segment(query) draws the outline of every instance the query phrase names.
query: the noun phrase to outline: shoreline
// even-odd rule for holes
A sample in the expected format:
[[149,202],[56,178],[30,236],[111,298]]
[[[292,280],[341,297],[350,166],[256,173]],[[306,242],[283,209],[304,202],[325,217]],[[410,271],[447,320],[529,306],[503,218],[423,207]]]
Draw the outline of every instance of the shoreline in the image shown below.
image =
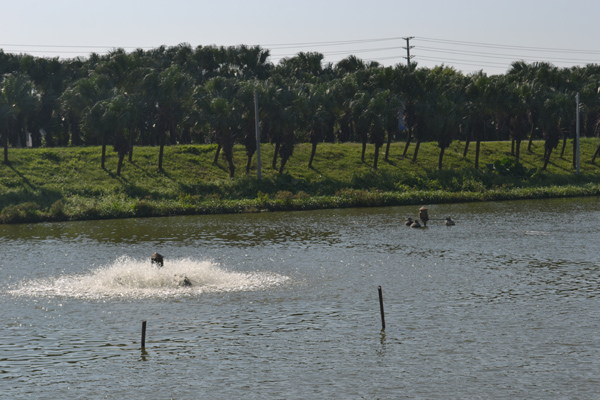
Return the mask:
[[368,147],[363,161],[361,157],[362,146],[357,143],[321,143],[312,169],[307,167],[312,147],[306,144],[298,144],[283,173],[268,165],[274,154],[274,146],[263,143],[262,179],[257,179],[255,163],[245,174],[246,158],[243,146],[234,146],[234,160],[239,173],[235,178],[230,178],[224,160],[214,160],[215,145],[176,145],[165,148],[165,165],[162,170],[156,167],[157,147],[137,147],[132,161],[126,163],[120,176],[115,175],[117,159],[114,152],[108,151],[106,168],[100,168],[100,146],[79,147],[12,149],[10,165],[0,165],[0,224],[133,218],[212,214],[253,213],[275,211],[291,211],[359,207],[374,207],[589,196],[600,196],[600,167],[590,161],[599,144],[599,138],[587,138],[581,144],[583,159],[580,175],[576,175],[571,158],[555,156],[546,171],[541,171],[543,142],[535,142],[531,152],[522,152],[519,165],[512,162],[510,142],[482,142],[478,169],[473,164],[474,153],[463,156],[463,144],[455,140],[446,154],[446,168],[436,169],[439,152],[436,143],[426,142],[420,146],[418,162],[402,155],[405,144],[399,141],[391,144],[389,161],[381,161],[377,169],[372,167],[373,147]]
[[47,210],[41,210],[36,203],[28,202],[4,208],[0,214],[0,224],[15,224],[94,220],[161,217],[193,215],[228,214],[313,210],[344,208],[360,208],[478,202],[586,197],[600,196],[600,183],[587,183],[582,185],[572,185],[525,188],[507,188],[492,189],[481,192],[451,192],[440,190],[418,190],[403,192],[387,192],[376,190],[359,190],[347,189],[334,196],[295,196],[288,192],[274,197],[264,194],[255,199],[194,201],[190,200],[179,201],[139,199],[131,198],[124,195],[110,195],[91,199],[78,196],[72,196],[56,202]]

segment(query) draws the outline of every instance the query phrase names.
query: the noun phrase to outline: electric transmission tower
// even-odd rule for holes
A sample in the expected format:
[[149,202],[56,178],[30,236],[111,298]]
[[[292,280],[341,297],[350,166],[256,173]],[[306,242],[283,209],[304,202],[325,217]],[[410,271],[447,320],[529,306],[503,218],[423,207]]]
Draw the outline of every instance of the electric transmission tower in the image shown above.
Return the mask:
[[414,46],[410,46],[410,40],[415,38],[413,37],[404,37],[406,38],[402,38],[406,41],[406,47],[402,47],[407,50],[407,56],[405,57],[407,61],[407,65],[410,66],[410,60],[415,56],[411,56],[410,53],[410,49],[413,48],[414,48]]

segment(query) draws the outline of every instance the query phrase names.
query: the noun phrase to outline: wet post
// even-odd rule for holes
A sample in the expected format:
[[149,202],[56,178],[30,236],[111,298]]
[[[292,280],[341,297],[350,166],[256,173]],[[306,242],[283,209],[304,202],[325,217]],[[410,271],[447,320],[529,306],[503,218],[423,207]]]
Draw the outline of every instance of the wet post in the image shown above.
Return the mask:
[[145,345],[146,327],[146,320],[142,321],[142,327],[141,342],[141,346],[142,350],[145,350]]
[[385,329],[385,325],[384,308],[383,302],[382,289],[380,285],[378,287],[379,298],[380,308],[382,327],[382,331],[386,330]]

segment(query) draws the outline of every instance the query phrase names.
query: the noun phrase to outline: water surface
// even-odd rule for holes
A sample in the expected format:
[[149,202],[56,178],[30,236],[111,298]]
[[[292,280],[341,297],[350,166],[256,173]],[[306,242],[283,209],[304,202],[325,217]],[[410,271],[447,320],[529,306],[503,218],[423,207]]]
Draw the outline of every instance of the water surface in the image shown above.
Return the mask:
[[[366,399],[528,398],[596,398],[600,387],[600,270],[599,251],[600,204],[597,198],[429,206],[429,228],[416,230],[403,226],[404,217],[416,217],[418,207],[330,210],[307,212],[160,218],[0,226],[0,391],[10,399],[234,398],[263,399],[349,398]],[[381,331],[377,286],[382,285],[387,329]],[[151,267],[148,256],[157,251],[165,256],[165,268]],[[146,348],[141,350],[141,320],[147,320]],[[458,225],[446,228],[441,221],[450,215]],[[182,275],[194,282],[192,287],[179,287]]]

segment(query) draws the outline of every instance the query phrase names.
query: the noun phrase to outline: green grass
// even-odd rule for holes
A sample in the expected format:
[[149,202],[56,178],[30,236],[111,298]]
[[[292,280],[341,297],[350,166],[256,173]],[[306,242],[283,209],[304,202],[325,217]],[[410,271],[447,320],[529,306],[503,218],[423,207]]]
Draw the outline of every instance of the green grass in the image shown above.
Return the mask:
[[[274,146],[267,144],[261,146],[262,179],[258,182],[255,155],[250,174],[245,174],[246,155],[243,146],[235,146],[236,178],[230,179],[226,162],[220,159],[217,165],[212,165],[216,145],[183,145],[166,147],[162,171],[158,171],[158,147],[135,147],[132,163],[125,161],[120,178],[116,176],[117,154],[108,149],[105,169],[100,168],[100,147],[82,147],[26,149],[9,149],[9,165],[0,165],[0,222],[4,223],[216,213],[255,212],[266,210],[298,210],[337,207],[378,206],[429,203],[596,195],[600,194],[600,165],[591,164],[591,159],[600,141],[594,138],[581,140],[581,173],[577,176],[571,162],[572,143],[568,144],[564,159],[559,158],[559,150],[555,150],[547,169],[528,178],[488,171],[486,165],[510,157],[510,142],[482,142],[479,169],[474,169],[475,143],[471,144],[467,157],[462,157],[464,143],[454,142],[445,154],[443,170],[437,171],[439,151],[436,143],[421,144],[417,162],[411,162],[415,144],[410,147],[407,158],[402,157],[404,142],[392,143],[389,160],[385,161],[381,152],[377,171],[373,169],[374,147],[369,144],[364,163],[360,161],[361,145],[356,143],[334,144],[319,144],[312,170],[307,167],[310,151],[310,144],[298,144],[282,175],[271,168]],[[530,154],[526,149],[527,143],[523,143],[521,150],[521,164],[529,170],[542,167],[543,141],[537,141]]]

